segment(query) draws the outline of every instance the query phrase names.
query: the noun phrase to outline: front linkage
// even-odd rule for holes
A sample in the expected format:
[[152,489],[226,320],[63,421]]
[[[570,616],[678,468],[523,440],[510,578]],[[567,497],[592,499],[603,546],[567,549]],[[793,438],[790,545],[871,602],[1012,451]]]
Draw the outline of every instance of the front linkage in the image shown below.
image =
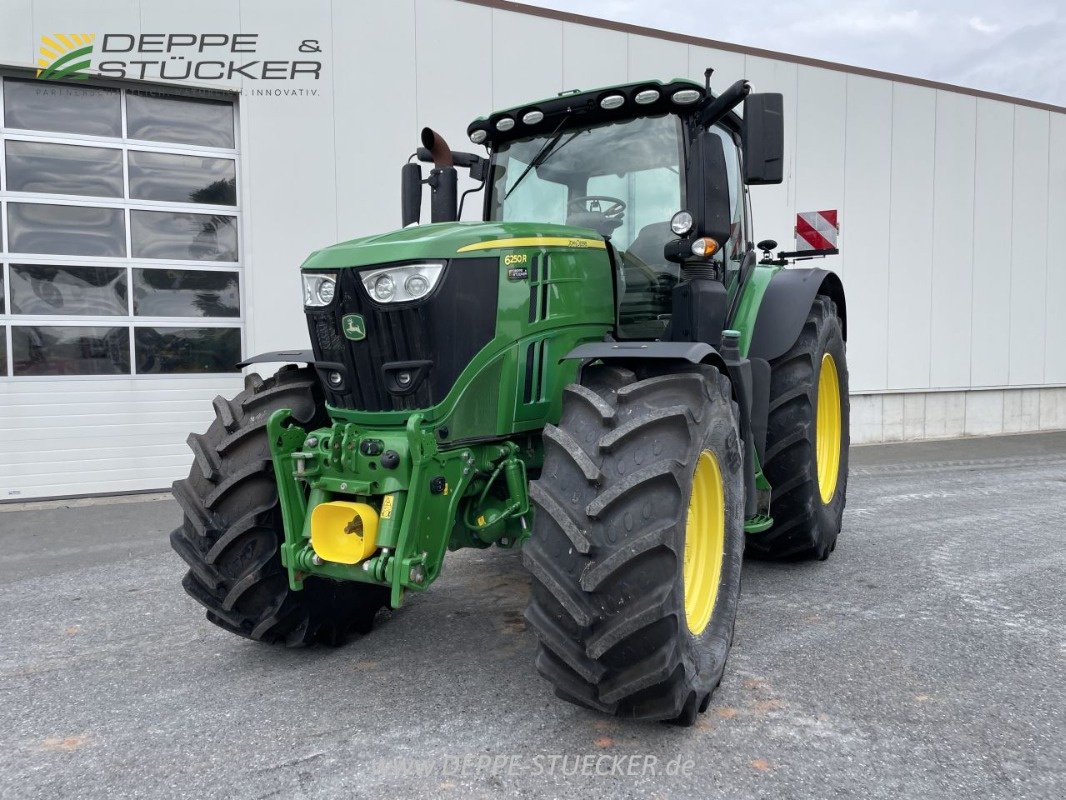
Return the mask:
[[281,555],[291,590],[300,591],[308,575],[389,586],[391,607],[400,607],[406,589],[423,591],[439,576],[445,551],[467,547],[514,547],[527,538],[531,521],[526,468],[538,469],[543,455],[532,438],[521,444],[508,440],[441,449],[433,428],[424,424],[423,415],[415,412],[403,429],[369,430],[349,422],[335,422],[331,427],[308,431],[293,423],[288,409],[273,412],[267,426],[284,527]]

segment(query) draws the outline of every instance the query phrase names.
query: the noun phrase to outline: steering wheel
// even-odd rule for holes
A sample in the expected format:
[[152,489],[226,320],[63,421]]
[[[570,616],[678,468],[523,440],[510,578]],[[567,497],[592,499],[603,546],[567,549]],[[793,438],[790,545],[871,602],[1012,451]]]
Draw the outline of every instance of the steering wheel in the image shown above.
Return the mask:
[[[568,212],[597,212],[603,214],[605,219],[619,221],[621,220],[627,205],[624,201],[616,197],[600,195],[591,195],[573,198],[567,205]],[[606,209],[600,208],[600,202],[609,203]]]

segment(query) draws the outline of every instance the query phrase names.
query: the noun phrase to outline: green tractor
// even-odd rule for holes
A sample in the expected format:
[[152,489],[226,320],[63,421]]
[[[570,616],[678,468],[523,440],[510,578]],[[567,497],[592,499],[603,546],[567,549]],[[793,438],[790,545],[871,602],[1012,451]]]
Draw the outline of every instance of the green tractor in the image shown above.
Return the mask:
[[[743,80],[716,97],[700,83],[677,79],[571,92],[474,120],[467,134],[488,156],[454,151],[429,128],[401,175],[403,228],[312,252],[301,268],[312,351],[264,353],[241,364],[291,362],[267,379],[251,373],[236,398],[214,400],[216,418],[205,433],[189,436],[194,459],[190,475],[173,486],[185,518],[170,540],[190,568],[182,584],[216,626],[250,639],[293,646],[339,641],[371,629],[376,613],[426,589],[439,577],[446,551],[462,548],[519,548],[533,583],[526,619],[540,641],[536,666],[562,699],[621,717],[692,724],[720,682],[733,634],[744,554],[775,559],[826,558],[835,546],[845,502],[849,438],[845,300],[841,281],[829,270],[786,267],[771,240],[753,248],[747,186],[782,181],[783,129],[781,94],[753,94]],[[483,222],[462,222],[456,170],[464,169],[484,187]],[[417,225],[425,185],[431,190],[432,224]]]

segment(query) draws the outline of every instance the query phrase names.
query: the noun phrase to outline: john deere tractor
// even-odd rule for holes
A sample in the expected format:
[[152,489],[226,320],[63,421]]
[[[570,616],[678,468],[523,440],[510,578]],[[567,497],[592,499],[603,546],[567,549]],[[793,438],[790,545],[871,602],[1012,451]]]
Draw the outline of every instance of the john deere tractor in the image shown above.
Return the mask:
[[[188,438],[195,459],[189,477],[173,486],[185,518],[170,540],[189,568],[183,586],[218,627],[254,640],[292,645],[335,643],[370,629],[379,611],[427,589],[440,575],[446,551],[464,548],[519,548],[533,583],[526,618],[540,642],[535,666],[563,699],[616,716],[691,724],[721,680],[735,625],[743,554],[778,559],[825,559],[835,546],[845,503],[849,436],[845,298],[840,280],[828,270],[786,266],[770,240],[753,247],[747,187],[782,181],[782,96],[752,93],[743,80],[716,97],[701,83],[677,79],[571,92],[475,119],[467,134],[487,155],[454,151],[430,129],[401,173],[403,228],[314,251],[301,266],[311,351],[267,352],[241,364],[293,362],[266,379],[250,373],[240,395],[214,400],[216,418],[205,433]],[[482,222],[459,222],[458,169],[484,187]],[[417,224],[426,186],[432,224]]]

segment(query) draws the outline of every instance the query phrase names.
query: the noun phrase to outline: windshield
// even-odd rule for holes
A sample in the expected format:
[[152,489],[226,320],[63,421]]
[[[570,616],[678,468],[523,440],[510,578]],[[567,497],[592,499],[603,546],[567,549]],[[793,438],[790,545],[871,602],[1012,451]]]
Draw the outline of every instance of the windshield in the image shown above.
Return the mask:
[[631,335],[657,335],[666,326],[662,316],[668,311],[670,287],[678,280],[678,266],[664,259],[664,245],[674,238],[668,223],[677,210],[684,209],[681,123],[678,117],[667,114],[563,131],[504,143],[495,154],[489,205],[489,220],[555,223],[593,229],[609,238],[619,257],[623,295],[620,300],[619,325],[628,327]]
[[[668,225],[671,216],[683,207],[682,196],[680,120],[672,115],[636,119],[509,142],[501,146],[496,154],[490,206],[490,220],[549,222],[590,227],[610,237],[615,248],[628,249],[648,225]],[[528,169],[540,152],[540,165]],[[600,197],[596,200],[581,201],[582,197]]]

